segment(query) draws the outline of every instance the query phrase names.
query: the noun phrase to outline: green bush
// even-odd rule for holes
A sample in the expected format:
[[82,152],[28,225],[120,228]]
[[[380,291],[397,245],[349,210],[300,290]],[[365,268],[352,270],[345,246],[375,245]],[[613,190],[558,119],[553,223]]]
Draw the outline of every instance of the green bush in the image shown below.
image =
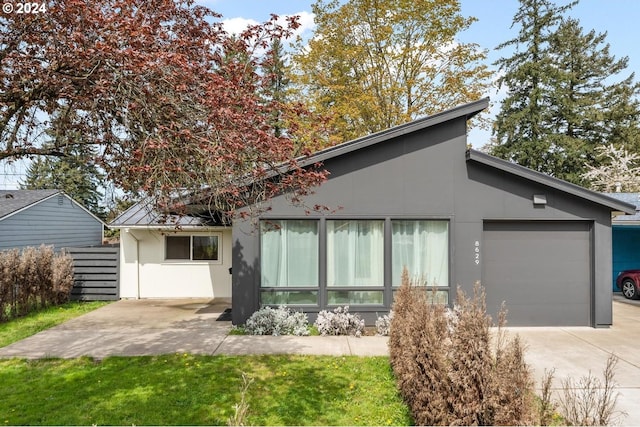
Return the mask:
[[12,318],[25,315],[31,311],[47,306],[60,304],[68,301],[73,282],[73,262],[69,255],[62,253],[55,254],[52,246],[43,245],[38,248],[28,247],[21,251],[16,249],[0,252],[0,321],[5,321]]
[[473,298],[468,298],[459,288],[455,307],[451,309],[443,305],[430,302],[427,288],[416,285],[409,280],[409,273],[404,271],[402,285],[395,297],[389,340],[391,364],[402,396],[409,407],[417,425],[522,425],[533,423],[535,405],[531,373],[524,360],[524,349],[518,338],[508,340],[501,327],[505,324],[504,310],[500,317],[496,334],[491,333],[492,321],[486,313],[484,292],[478,283],[475,288]]

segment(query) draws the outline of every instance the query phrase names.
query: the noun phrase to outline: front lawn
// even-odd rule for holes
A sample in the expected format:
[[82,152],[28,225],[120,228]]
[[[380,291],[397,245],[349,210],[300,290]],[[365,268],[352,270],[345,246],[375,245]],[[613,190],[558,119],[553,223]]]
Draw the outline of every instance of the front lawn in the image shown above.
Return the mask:
[[0,361],[0,425],[225,425],[234,413],[234,405],[240,402],[243,372],[253,380],[245,397],[250,409],[245,425],[408,425],[412,422],[408,411],[398,394],[387,357],[243,356],[197,356],[185,354],[134,358],[111,357],[100,361],[84,358],[69,360],[54,359],[29,361],[15,359]]
[[30,313],[23,317],[13,319],[5,323],[0,323],[0,347],[6,346],[14,342],[24,339],[37,333],[94,310],[109,303],[107,302],[69,302],[58,306],[53,306]]

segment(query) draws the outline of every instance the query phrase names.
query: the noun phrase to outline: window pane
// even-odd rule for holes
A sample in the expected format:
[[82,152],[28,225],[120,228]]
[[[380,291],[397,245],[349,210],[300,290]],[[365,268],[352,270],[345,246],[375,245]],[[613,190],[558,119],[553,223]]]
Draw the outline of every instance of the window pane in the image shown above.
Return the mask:
[[329,220],[327,224],[327,286],[384,286],[384,281],[384,251],[383,238],[384,222],[379,220]]
[[383,305],[383,291],[328,291],[328,305]]
[[307,220],[284,220],[280,221],[261,221],[261,287],[299,287],[318,286],[318,259],[319,246],[317,221]]
[[448,252],[448,221],[427,221],[393,220],[392,225],[392,280],[393,286],[401,286],[401,276],[404,266],[408,269],[410,277],[418,279],[428,285],[448,286],[448,269],[449,265]]
[[190,236],[166,236],[166,259],[170,260],[172,259],[181,260],[190,260]]
[[218,260],[218,236],[193,236],[193,260]]
[[261,296],[261,303],[264,305],[318,305],[318,291],[262,291]]

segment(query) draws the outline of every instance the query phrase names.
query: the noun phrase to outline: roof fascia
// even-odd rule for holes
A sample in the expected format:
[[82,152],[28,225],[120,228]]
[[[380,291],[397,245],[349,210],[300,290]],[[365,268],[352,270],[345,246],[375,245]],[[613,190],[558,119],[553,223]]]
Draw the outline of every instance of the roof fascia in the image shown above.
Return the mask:
[[613,210],[620,211],[629,214],[635,214],[636,210],[635,206],[625,202],[612,198],[582,187],[547,175],[527,168],[489,155],[469,148],[466,156],[468,161],[474,161],[512,174],[526,179],[590,201],[607,207]]

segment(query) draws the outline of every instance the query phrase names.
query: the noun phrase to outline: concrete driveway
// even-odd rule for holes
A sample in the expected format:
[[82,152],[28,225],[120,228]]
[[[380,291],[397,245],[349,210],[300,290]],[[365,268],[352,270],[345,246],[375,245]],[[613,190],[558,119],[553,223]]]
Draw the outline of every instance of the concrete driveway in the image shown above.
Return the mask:
[[510,334],[518,333],[527,346],[526,357],[527,361],[533,368],[535,380],[539,383],[543,376],[545,369],[555,369],[554,389],[560,388],[562,379],[570,377],[575,381],[590,373],[602,380],[602,373],[609,355],[614,354],[619,358],[615,379],[619,396],[617,408],[628,415],[621,420],[622,425],[640,425],[640,411],[636,411],[640,400],[640,301],[627,301],[619,294],[614,294],[613,311],[613,326],[605,329],[597,329],[585,327],[549,328],[508,328]]
[[[203,354],[307,354],[330,355],[388,355],[387,337],[282,337],[229,336],[230,322],[217,320],[230,304],[226,301],[193,300],[124,300],[116,302],[21,341],[0,349],[0,357],[38,358],[47,357],[75,358],[84,355],[99,358],[116,355],[127,356],[182,353]],[[546,369],[555,369],[555,388],[559,388],[563,378],[571,377],[576,380],[590,372],[599,378],[610,354],[620,357],[616,372],[616,380],[620,394],[618,408],[628,414],[622,421],[622,425],[640,425],[640,411],[636,411],[640,396],[640,301],[628,301],[616,294],[613,305],[614,325],[607,329],[596,329],[585,327],[555,328],[507,328],[510,334],[519,334],[527,346],[526,357],[533,370],[536,381],[540,381]]]

